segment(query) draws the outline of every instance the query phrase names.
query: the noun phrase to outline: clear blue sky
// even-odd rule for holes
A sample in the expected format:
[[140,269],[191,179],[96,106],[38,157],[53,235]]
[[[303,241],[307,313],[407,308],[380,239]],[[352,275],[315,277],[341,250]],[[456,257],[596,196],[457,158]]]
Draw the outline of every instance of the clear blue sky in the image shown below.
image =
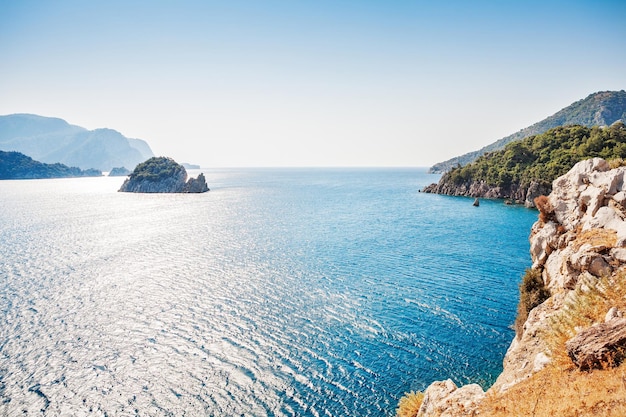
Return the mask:
[[342,1],[242,1],[58,1],[0,0],[0,114],[29,113],[58,117],[89,129],[108,127],[149,142],[156,154],[208,166],[426,166],[479,148],[542,119],[595,91],[626,89],[626,2],[620,1]]

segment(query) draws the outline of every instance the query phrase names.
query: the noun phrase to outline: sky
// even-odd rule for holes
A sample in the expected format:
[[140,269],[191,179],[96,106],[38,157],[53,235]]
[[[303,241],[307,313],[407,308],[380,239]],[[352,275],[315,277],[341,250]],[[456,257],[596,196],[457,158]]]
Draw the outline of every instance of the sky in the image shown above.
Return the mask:
[[0,114],[29,113],[59,118],[88,129],[113,128],[128,137],[145,139],[156,154],[207,167],[272,166],[428,166],[489,144],[545,118],[596,91],[626,89],[626,1],[470,1],[316,0],[140,1],[0,0]]

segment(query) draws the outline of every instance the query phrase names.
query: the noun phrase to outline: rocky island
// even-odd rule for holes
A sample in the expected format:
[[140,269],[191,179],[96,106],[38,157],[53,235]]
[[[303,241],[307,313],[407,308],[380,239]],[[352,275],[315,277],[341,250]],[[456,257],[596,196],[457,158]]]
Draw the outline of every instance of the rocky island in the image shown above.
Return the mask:
[[188,178],[185,168],[170,158],[164,157],[153,157],[137,165],[134,170],[124,182],[119,190],[121,192],[150,193],[201,193],[209,191],[204,175],[200,173],[197,178]]
[[520,286],[520,301],[516,323],[516,335],[504,358],[503,371],[486,394],[477,383],[458,388],[452,380],[434,382],[422,393],[410,393],[400,400],[398,416],[529,416],[626,416],[626,392],[624,354],[626,350],[626,214],[626,167],[620,166],[612,169],[606,159],[594,158],[577,163],[569,172],[553,181],[551,195],[537,197],[534,202],[539,211],[539,219],[532,227],[530,234],[530,252],[533,266],[526,273]]

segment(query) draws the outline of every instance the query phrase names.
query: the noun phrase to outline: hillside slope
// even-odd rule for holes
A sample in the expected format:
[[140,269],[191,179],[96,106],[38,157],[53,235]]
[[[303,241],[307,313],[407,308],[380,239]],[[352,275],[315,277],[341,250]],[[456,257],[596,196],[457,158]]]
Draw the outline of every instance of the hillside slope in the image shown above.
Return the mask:
[[430,169],[431,173],[443,173],[459,165],[464,166],[474,161],[479,157],[487,153],[502,149],[509,143],[534,135],[541,134],[552,128],[569,125],[580,125],[589,127],[596,126],[609,126],[618,121],[626,123],[626,91],[604,91],[591,94],[587,97],[572,104],[562,109],[553,115],[513,134],[500,139],[493,143],[473,152],[468,153],[434,165]]
[[534,198],[541,194],[549,194],[553,180],[567,172],[573,165],[582,160],[595,157],[600,157],[610,160],[626,157],[626,125],[618,122],[609,127],[596,127],[572,126],[558,127],[541,134],[508,144],[503,150],[486,154],[466,166],[454,168],[442,176],[437,184],[433,184],[425,188],[424,192],[450,195],[510,199],[532,208]]
[[8,152],[0,151],[0,180],[11,179],[33,179],[56,178],[101,176],[102,172],[94,169],[82,170],[76,167],[69,167],[60,163],[50,164],[42,163],[31,158],[19,152]]
[[154,155],[147,142],[137,139],[129,139],[113,129],[97,129],[91,131],[81,127],[72,125],[59,118],[52,118],[29,114],[14,114],[0,117],[0,149],[6,151],[15,151],[20,152],[45,163],[60,163],[85,169],[93,168],[108,171],[114,167],[124,166],[128,168],[132,168],[142,161]]

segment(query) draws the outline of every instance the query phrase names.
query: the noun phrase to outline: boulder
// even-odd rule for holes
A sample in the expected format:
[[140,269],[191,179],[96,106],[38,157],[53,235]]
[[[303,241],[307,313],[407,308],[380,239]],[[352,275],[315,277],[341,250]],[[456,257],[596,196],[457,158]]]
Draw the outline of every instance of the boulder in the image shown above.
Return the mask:
[[187,182],[183,188],[183,192],[188,193],[201,193],[209,191],[205,178],[204,174],[200,173],[197,178],[190,178]]
[[580,332],[566,343],[567,353],[577,367],[582,370],[598,369],[602,369],[619,365],[624,360],[626,349],[626,319],[617,317],[603,323],[596,324]]
[[416,417],[451,417],[463,415],[471,415],[472,411],[476,410],[479,404],[485,396],[483,389],[478,384],[471,384],[458,388],[454,382],[449,379],[444,381],[437,381],[431,384],[424,393],[424,399]]

